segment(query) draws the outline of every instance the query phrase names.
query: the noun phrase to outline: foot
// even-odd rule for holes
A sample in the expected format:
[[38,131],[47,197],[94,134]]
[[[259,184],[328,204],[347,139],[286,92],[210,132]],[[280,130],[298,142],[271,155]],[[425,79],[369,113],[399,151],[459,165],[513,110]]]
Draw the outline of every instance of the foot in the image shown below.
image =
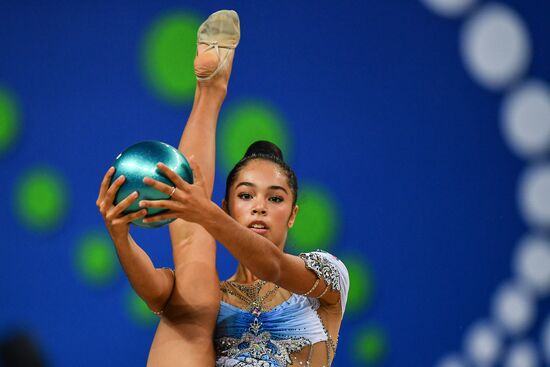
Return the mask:
[[[199,44],[197,47],[197,54],[194,61],[194,69],[196,77],[200,84],[206,84],[210,85],[217,84],[227,86],[231,72],[234,54],[234,50],[219,49],[220,55],[217,54],[214,48],[207,49],[209,45],[203,44]],[[219,64],[223,60],[224,56],[227,59],[221,69],[216,72]],[[229,52],[229,56],[225,54]]]
[[208,18],[199,28],[197,35],[197,55],[194,63],[195,73],[199,82],[221,82],[227,84],[230,75],[234,53],[240,39],[240,27],[239,18],[236,12],[229,10],[222,10],[212,14]]

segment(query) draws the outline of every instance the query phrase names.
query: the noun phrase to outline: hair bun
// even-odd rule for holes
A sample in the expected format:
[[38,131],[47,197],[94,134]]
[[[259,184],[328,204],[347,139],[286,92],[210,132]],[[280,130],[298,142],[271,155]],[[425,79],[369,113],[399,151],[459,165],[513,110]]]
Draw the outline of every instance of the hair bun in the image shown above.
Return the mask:
[[273,143],[268,141],[261,140],[253,143],[249,146],[243,158],[253,155],[267,155],[274,156],[282,161],[284,161],[282,152],[279,147]]

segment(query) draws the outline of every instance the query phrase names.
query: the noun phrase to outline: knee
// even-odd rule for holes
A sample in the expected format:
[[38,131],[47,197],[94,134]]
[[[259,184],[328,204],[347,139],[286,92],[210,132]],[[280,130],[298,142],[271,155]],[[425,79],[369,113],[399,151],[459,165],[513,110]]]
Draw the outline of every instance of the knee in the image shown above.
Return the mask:
[[182,294],[176,289],[169,300],[165,310],[165,315],[170,315],[171,318],[177,320],[201,320],[205,321],[210,320],[215,320],[218,314],[220,305],[220,300],[219,291],[215,292],[196,292],[193,294],[189,292]]

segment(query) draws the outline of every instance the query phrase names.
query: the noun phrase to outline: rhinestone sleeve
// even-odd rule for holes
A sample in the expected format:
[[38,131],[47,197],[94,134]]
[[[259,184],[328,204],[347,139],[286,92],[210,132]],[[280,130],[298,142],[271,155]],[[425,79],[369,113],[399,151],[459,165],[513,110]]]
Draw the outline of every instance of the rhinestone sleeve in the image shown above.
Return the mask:
[[[324,256],[319,253],[315,252],[308,253],[302,253],[298,256],[304,260],[306,268],[311,270],[315,272],[319,278],[324,279],[330,288],[335,291],[340,291],[340,278],[339,273],[336,267]],[[328,254],[327,254],[329,256],[333,256]]]

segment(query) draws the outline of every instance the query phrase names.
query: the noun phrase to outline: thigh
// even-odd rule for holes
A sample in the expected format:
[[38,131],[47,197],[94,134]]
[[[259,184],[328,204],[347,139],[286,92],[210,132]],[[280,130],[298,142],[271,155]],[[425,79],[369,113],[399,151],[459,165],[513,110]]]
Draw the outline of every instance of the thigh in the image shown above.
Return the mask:
[[189,332],[182,332],[183,328],[180,325],[174,324],[164,317],[160,321],[155,334],[148,357],[147,366],[156,367],[195,366],[213,366],[215,363],[215,354],[213,344],[212,337],[208,335],[203,335],[199,332],[195,334],[196,330],[186,330]]
[[220,300],[219,281],[215,266],[216,258],[216,241],[202,226],[191,223],[185,223],[188,227],[188,233],[184,239],[173,244],[173,254],[176,274],[174,289],[166,309],[175,317],[185,321],[189,318],[206,325],[213,330],[219,307]]

